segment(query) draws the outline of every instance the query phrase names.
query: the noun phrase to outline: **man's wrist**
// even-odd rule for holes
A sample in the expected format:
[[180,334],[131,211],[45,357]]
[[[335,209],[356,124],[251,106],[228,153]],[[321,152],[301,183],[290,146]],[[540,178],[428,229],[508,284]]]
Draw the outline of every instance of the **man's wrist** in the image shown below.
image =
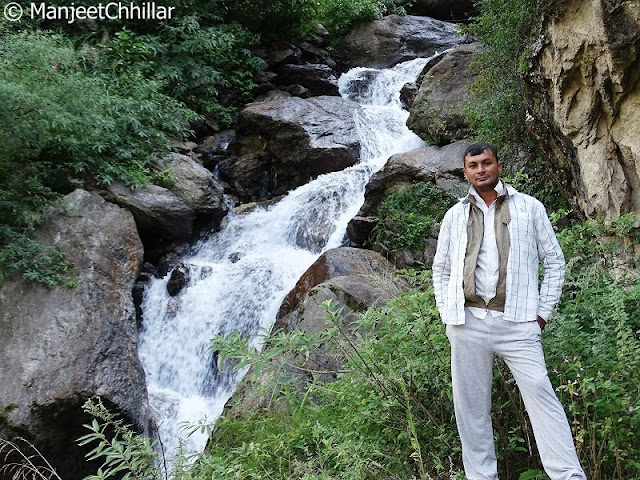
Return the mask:
[[542,331],[545,327],[547,322],[546,321],[545,319],[538,315],[537,317],[537,321]]

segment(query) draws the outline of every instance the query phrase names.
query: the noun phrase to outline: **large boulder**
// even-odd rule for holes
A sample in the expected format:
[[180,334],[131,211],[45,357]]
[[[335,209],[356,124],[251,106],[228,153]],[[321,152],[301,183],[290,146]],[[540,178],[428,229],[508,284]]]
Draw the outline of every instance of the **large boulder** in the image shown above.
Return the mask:
[[640,106],[640,10],[637,0],[623,0],[616,2],[604,2],[597,0],[570,0],[558,4],[556,12],[544,19],[540,36],[531,56],[531,72],[527,77],[527,98],[529,106],[529,128],[540,151],[553,163],[554,171],[575,206],[588,217],[618,217],[628,212],[640,213],[640,122],[636,119]]
[[228,207],[224,201],[224,189],[214,178],[212,173],[190,157],[185,155],[174,153],[166,168],[170,176],[170,184],[168,188],[181,200],[195,212],[197,218],[201,218],[217,226],[228,211]]
[[[333,96],[323,96],[306,99],[279,95],[260,102],[250,104],[240,112],[235,139],[228,149],[237,156],[220,165],[220,177],[232,185],[237,182],[254,197],[246,200],[260,200],[266,198],[265,187],[269,189],[268,195],[279,195],[305,183],[321,174],[341,170],[354,164],[359,160],[360,146],[353,115],[360,108],[356,103]],[[255,190],[251,191],[253,180],[260,180],[254,185]]]
[[[311,379],[323,382],[333,381],[345,360],[345,352],[353,351],[346,342],[353,340],[354,331],[353,322],[359,315],[370,307],[384,305],[406,287],[402,282],[396,279],[394,266],[377,253],[367,250],[344,247],[327,251],[311,266],[288,296],[280,310],[279,317],[274,326],[274,330],[288,332],[296,329],[311,337],[321,336],[325,330],[335,326],[330,320],[326,305],[330,301],[341,318],[340,334],[336,340],[314,346],[313,350],[307,354],[282,355],[250,382],[246,378],[234,396],[232,413],[240,414],[260,408],[279,409],[279,403],[271,401],[274,386],[288,384],[303,389]],[[344,344],[345,349],[335,348],[335,341]]]
[[190,241],[193,237],[194,231],[193,227],[196,217],[196,212],[175,194],[167,188],[156,185],[149,185],[132,189],[119,182],[116,182],[108,186],[108,192],[104,194],[106,199],[127,209],[133,214],[142,240],[149,249],[157,247],[162,244],[179,241]]
[[472,133],[472,129],[465,118],[465,106],[469,99],[470,87],[478,74],[471,72],[470,65],[475,55],[480,49],[480,43],[459,45],[444,55],[441,59],[424,74],[419,91],[411,105],[410,115],[407,121],[408,127],[426,141],[431,144],[443,145],[467,137]]
[[461,38],[456,32],[454,24],[441,21],[426,17],[390,15],[370,22],[364,22],[355,27],[344,39],[338,51],[341,60],[347,68],[362,66],[360,67],[388,68],[401,62],[423,57],[430,57],[436,53],[452,47],[460,42]]
[[41,244],[56,246],[73,265],[72,274],[77,279],[74,287],[61,286],[49,289],[25,282],[17,277],[7,277],[0,289],[0,366],[0,435],[5,436],[18,433],[30,439],[54,465],[62,478],[81,478],[89,473],[82,451],[74,444],[77,438],[87,431],[81,427],[87,420],[80,407],[86,399],[99,395],[110,406],[143,431],[147,430],[148,416],[145,376],[137,355],[137,336],[134,307],[130,293],[144,253],[132,215],[127,211],[83,190],[77,190],[63,198],[60,208],[50,212],[36,235]]
[[[307,270],[298,281],[295,286],[286,296],[281,306],[277,317],[276,328],[285,326],[280,321],[299,307],[302,300],[311,289],[322,283],[337,277],[360,277],[360,283],[366,283],[368,277],[392,277],[395,269],[388,261],[377,253],[361,249],[344,247],[330,250],[322,254]],[[372,297],[369,302],[364,302],[369,306],[377,301]]]
[[277,69],[277,75],[272,81],[278,85],[288,87],[288,91],[294,93],[295,89],[291,87],[296,85],[303,94],[298,96],[305,97],[327,95],[339,95],[337,75],[334,69],[324,64],[285,64]]
[[128,209],[133,213],[140,235],[148,253],[156,249],[162,251],[175,242],[186,242],[192,240],[199,228],[206,226],[214,229],[218,228],[229,208],[225,201],[223,187],[214,177],[212,173],[191,157],[183,154],[174,153],[167,163],[160,165],[168,175],[164,182],[166,186],[152,185],[130,188],[119,182],[115,182],[108,186],[106,191],[101,193],[107,200]]
[[460,141],[440,148],[436,146],[428,146],[394,155],[389,159],[384,167],[373,175],[368,184],[365,191],[365,200],[357,215],[348,223],[347,233],[351,241],[358,245],[365,243],[374,227],[378,224],[377,211],[380,204],[389,194],[405,188],[416,182],[432,182],[446,192],[456,196],[460,195],[468,188],[463,175],[462,155],[471,142],[465,141]]

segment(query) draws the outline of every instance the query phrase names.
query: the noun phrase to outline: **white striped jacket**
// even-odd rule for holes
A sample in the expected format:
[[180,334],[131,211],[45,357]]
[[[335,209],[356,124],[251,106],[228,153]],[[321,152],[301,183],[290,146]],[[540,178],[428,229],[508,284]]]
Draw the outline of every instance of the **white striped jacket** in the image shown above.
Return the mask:
[[[539,316],[547,320],[560,297],[564,279],[565,265],[564,257],[542,202],[507,185],[508,201],[511,220],[508,226],[510,242],[506,281],[506,298],[503,319],[516,322],[534,321]],[[465,322],[463,282],[463,270],[467,239],[467,226],[470,208],[470,201],[465,196],[446,213],[442,222],[432,269],[435,298],[442,320],[446,324],[461,324]],[[545,267],[543,281],[539,287],[539,262]]]

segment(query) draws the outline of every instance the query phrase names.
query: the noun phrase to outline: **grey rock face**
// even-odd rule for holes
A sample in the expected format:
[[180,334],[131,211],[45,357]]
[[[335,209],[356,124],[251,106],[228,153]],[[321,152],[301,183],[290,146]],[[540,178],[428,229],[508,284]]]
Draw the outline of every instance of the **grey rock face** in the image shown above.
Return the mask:
[[148,249],[172,242],[192,240],[196,229],[196,224],[207,225],[217,228],[229,209],[224,202],[224,189],[214,178],[212,173],[189,156],[175,153],[165,167],[170,176],[170,184],[166,187],[155,185],[149,185],[131,189],[120,183],[114,183],[108,186],[105,198],[132,211],[142,239]]
[[[306,99],[279,95],[265,101],[249,104],[240,114],[235,140],[228,148],[240,157],[230,161],[232,165],[220,165],[221,178],[233,185],[237,181],[248,187],[237,172],[249,171],[252,178],[263,178],[266,174],[271,188],[270,195],[278,195],[303,184],[321,174],[340,170],[352,165],[359,159],[360,146],[353,117],[355,111],[360,108],[357,104],[334,96],[323,96]],[[265,199],[253,193],[257,200]],[[248,162],[248,169],[242,166]]]
[[529,108],[529,128],[540,151],[553,162],[555,173],[576,207],[589,217],[617,217],[629,212],[640,215],[640,123],[637,119],[640,103],[640,12],[636,0],[624,0],[611,4],[595,0],[574,0],[559,3],[557,14],[544,20],[541,34],[533,50],[531,72],[527,79],[527,97]]
[[190,240],[193,235],[193,226],[196,216],[196,212],[169,189],[155,185],[143,186],[133,190],[120,183],[114,183],[107,188],[111,195],[106,198],[128,209],[133,215],[143,240],[153,245],[165,242]]
[[447,53],[423,75],[420,88],[412,104],[409,118],[407,122],[408,127],[430,144],[443,145],[466,137],[472,133],[472,129],[465,119],[464,108],[469,99],[469,89],[476,76],[469,68],[474,56],[480,49],[480,43],[458,45]]
[[[377,253],[368,250],[345,247],[330,250],[322,254],[307,270],[298,281],[296,285],[285,298],[278,314],[279,320],[298,308],[302,299],[313,288],[322,283],[337,277],[348,277],[355,276],[361,278],[361,282],[367,283],[367,278],[391,276],[395,269],[387,260]],[[375,304],[374,298],[368,306]],[[281,326],[277,320],[276,327]]]
[[358,66],[380,68],[387,68],[401,62],[421,57],[428,57],[443,50],[450,48],[459,43],[461,39],[456,33],[454,24],[432,19],[427,17],[390,15],[377,20],[360,24],[346,37],[339,49],[339,54],[342,61],[349,68]]
[[49,289],[29,284],[15,278],[7,278],[0,289],[0,408],[8,412],[6,428],[28,435],[58,469],[63,478],[79,478],[84,464],[83,453],[73,444],[79,435],[85,433],[81,426],[85,419],[80,408],[85,399],[98,395],[141,430],[147,430],[147,400],[144,373],[137,355],[137,337],[134,308],[131,293],[143,253],[132,215],[125,210],[83,190],[77,190],[63,198],[63,209],[52,211],[38,232],[38,240],[44,244],[58,247],[74,265],[73,272],[78,277],[75,288],[59,287]]
[[192,208],[198,217],[207,217],[219,222],[228,210],[223,199],[223,188],[213,177],[212,173],[190,157],[179,154],[174,154],[171,161],[166,165],[174,184],[168,188],[188,206]]
[[334,70],[328,66],[323,64],[286,64],[278,69],[278,76],[273,80],[275,84],[290,85],[299,85],[305,88],[308,96],[335,95],[339,95],[337,78]]

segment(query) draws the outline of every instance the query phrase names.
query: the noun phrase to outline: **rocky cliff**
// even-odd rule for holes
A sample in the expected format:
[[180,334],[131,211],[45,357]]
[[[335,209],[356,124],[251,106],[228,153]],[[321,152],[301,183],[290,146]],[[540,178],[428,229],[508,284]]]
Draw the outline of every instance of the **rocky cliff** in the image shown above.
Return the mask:
[[640,4],[635,0],[608,1],[604,0],[574,0],[559,3],[556,12],[544,18],[539,38],[533,47],[531,72],[527,77],[527,93],[529,106],[528,127],[539,149],[554,166],[565,190],[569,193],[573,204],[588,217],[616,217],[629,212],[640,214],[640,124],[636,117],[640,104]]

